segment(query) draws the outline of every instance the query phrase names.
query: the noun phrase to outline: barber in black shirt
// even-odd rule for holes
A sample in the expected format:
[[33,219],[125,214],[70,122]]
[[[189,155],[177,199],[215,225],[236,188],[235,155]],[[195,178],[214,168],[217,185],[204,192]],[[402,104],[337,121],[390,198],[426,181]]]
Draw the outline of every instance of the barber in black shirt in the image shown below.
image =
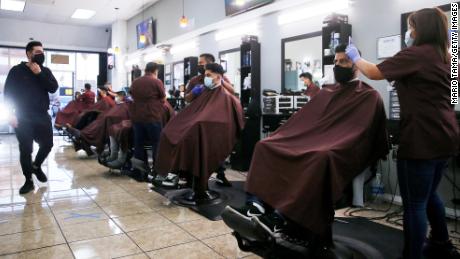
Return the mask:
[[[55,93],[58,88],[58,84],[55,78],[49,69],[43,66],[45,58],[42,43],[35,41],[27,43],[26,51],[28,62],[23,62],[15,66],[10,70],[5,83],[5,99],[11,106],[14,112],[10,119],[10,125],[14,128],[19,143],[20,159],[21,168],[26,179],[24,185],[19,189],[20,194],[26,194],[35,188],[32,179],[34,173],[40,182],[47,182],[47,177],[42,170],[41,166],[53,147],[53,135],[51,119],[48,113],[50,103],[48,93]],[[32,161],[33,143],[35,140],[39,145],[39,150],[33,163]]]

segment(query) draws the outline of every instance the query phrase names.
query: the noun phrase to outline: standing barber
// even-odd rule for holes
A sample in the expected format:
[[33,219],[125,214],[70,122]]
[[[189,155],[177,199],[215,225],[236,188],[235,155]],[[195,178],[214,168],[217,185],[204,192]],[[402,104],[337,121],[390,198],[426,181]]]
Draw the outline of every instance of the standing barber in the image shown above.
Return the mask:
[[[459,141],[459,130],[454,109],[450,99],[450,61],[448,33],[448,24],[446,15],[439,8],[426,8],[413,13],[408,18],[409,30],[406,34],[406,44],[408,48],[402,50],[394,56],[376,65],[361,58],[356,48],[352,43],[346,50],[347,54],[353,61],[358,69],[369,79],[394,81],[401,107],[400,142],[398,152],[397,171],[404,212],[403,218],[404,236],[404,259],[418,259],[424,257],[428,259],[443,258],[460,258],[460,254],[456,250],[449,238],[449,234],[445,217],[445,207],[437,192],[442,177],[448,165],[448,159],[458,151]],[[426,238],[428,228],[427,223],[431,226],[429,238]]]
[[[10,124],[15,130],[19,145],[21,167],[25,178],[25,183],[19,190],[19,194],[26,194],[35,188],[32,179],[34,173],[40,182],[47,182],[47,177],[42,170],[41,166],[53,147],[53,136],[51,119],[48,114],[49,102],[48,93],[55,93],[58,88],[58,84],[55,78],[49,69],[43,66],[45,58],[43,47],[41,42],[33,41],[27,44],[26,51],[28,62],[23,62],[13,67],[8,74],[5,84],[5,98],[12,107],[14,112],[10,119]],[[35,140],[39,145],[39,150],[35,158],[34,162],[32,162],[33,143]]]

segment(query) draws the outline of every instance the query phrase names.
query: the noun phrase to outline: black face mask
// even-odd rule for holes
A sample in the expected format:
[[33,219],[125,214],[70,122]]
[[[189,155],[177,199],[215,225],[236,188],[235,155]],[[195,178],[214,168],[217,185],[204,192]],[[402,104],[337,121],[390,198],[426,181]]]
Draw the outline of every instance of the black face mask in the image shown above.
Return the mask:
[[198,68],[198,72],[202,75],[204,75],[205,71],[204,65],[199,65]]
[[38,54],[36,54],[33,56],[31,61],[38,64],[39,65],[43,65],[43,64],[45,60],[45,55],[42,53]]
[[350,68],[343,67],[338,65],[335,65],[333,71],[334,69],[334,72],[335,80],[340,83],[346,83],[353,79],[354,73],[354,65]]

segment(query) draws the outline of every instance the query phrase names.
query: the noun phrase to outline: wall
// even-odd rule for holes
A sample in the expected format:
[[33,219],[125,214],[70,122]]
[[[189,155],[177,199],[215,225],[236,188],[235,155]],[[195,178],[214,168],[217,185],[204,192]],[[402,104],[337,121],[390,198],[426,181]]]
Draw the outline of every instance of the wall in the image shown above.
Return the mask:
[[[165,41],[181,34],[197,29],[225,18],[225,8],[224,1],[208,0],[189,0],[185,1],[185,14],[191,21],[192,25],[185,29],[179,27],[179,19],[182,15],[182,0],[161,0],[145,10],[143,14],[139,14],[128,20],[128,52],[133,52],[137,50],[136,37],[136,25],[138,24],[144,19],[152,17],[157,21],[157,42]],[[206,6],[206,9],[201,7]]]
[[[339,12],[349,15],[350,22],[353,26],[353,39],[355,43],[362,52],[364,58],[377,64],[383,60],[377,60],[376,38],[393,35],[400,34],[400,14],[424,8],[447,4],[451,2],[447,0],[419,0],[415,1],[395,0],[354,0],[352,6],[347,11]],[[326,15],[320,15],[298,22],[279,26],[277,20],[280,14],[291,10],[271,13],[253,19],[258,22],[259,31],[258,35],[262,50],[261,70],[262,88],[267,89],[281,90],[281,39],[287,38],[322,30],[322,22]],[[150,8],[146,13],[156,18],[158,23],[158,41],[165,41],[193,29],[182,30],[177,24],[181,8],[178,0],[162,0]],[[198,37],[199,47],[198,53],[209,52],[217,56],[218,52],[225,50],[239,47],[240,39],[236,38],[215,42],[215,32],[209,32]],[[195,21],[194,30],[224,18],[224,10],[223,1],[207,0],[195,0],[197,8],[201,3],[210,7],[205,9],[205,14]],[[391,183],[386,185],[387,197],[396,186],[396,171],[394,161],[382,163],[382,170],[385,174],[385,181]],[[128,21],[128,52],[134,52],[136,36],[135,25],[142,20],[139,15]],[[363,79],[379,91],[383,99],[388,115],[388,94],[386,81],[371,81]],[[444,178],[439,189],[442,197],[448,207],[453,207],[449,201],[452,197],[452,185]],[[182,56],[175,55],[168,55],[166,62],[181,60]],[[196,55],[198,50],[193,50],[189,55]],[[193,7],[186,5],[186,10]],[[192,9],[197,12],[202,12],[198,9]],[[452,209],[447,212],[452,214]],[[195,12],[192,16],[197,16]]]
[[36,40],[42,41],[46,48],[95,51],[106,51],[109,43],[109,37],[110,33],[106,32],[106,28],[98,27],[77,26],[43,23],[32,21],[25,21],[21,20],[0,18],[0,45],[11,46],[17,46],[24,47],[32,36]]

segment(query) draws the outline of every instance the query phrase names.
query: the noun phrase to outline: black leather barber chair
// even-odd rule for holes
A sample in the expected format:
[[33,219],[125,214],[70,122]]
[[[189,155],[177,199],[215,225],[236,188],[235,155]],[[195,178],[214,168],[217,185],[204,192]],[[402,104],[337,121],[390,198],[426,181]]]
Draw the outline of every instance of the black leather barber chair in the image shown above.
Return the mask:
[[233,212],[228,206],[221,215],[227,226],[234,230],[233,234],[237,240],[238,245],[241,250],[247,252],[251,252],[265,258],[273,259],[278,258],[330,259],[383,259],[383,256],[376,249],[361,241],[351,238],[345,236],[333,235],[333,243],[327,246],[312,239],[307,237],[293,237],[283,233],[274,233],[264,227],[259,221],[254,218],[245,217]]

